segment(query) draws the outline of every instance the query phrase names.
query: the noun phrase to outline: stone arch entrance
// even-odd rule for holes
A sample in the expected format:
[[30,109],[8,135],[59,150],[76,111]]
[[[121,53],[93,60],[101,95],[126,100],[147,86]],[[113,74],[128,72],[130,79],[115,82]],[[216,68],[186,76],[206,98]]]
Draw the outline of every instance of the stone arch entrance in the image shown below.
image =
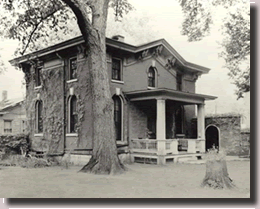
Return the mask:
[[219,135],[220,133],[219,128],[214,125],[209,125],[206,129],[206,144],[205,142],[206,146],[206,152],[209,149],[213,148],[213,146],[218,149],[219,149]]

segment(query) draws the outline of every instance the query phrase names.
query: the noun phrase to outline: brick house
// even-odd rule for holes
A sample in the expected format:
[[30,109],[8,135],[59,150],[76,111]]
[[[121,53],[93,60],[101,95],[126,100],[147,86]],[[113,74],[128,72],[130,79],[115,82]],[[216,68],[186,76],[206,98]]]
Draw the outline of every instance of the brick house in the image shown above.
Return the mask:
[[0,135],[4,135],[17,134],[25,133],[26,129],[26,116],[25,109],[23,104],[24,100],[23,98],[11,99],[7,99],[7,91],[3,91],[2,94],[2,100],[0,103]]
[[[183,152],[193,154],[205,152],[204,108],[205,100],[212,100],[216,97],[195,93],[195,87],[196,81],[200,75],[207,73],[211,69],[188,62],[163,39],[138,46],[134,46],[126,43],[121,35],[106,39],[107,51],[107,63],[109,74],[111,96],[114,102],[114,118],[117,144],[120,152],[130,152],[133,159],[140,157],[150,156],[159,164],[163,164],[169,159]],[[29,131],[33,149],[51,153],[62,154],[67,153],[91,155],[92,143],[92,131],[91,98],[89,88],[88,59],[84,54],[83,37],[78,37],[67,41],[15,59],[10,61],[13,65],[20,66],[25,74],[26,84],[26,107]],[[192,138],[192,132],[191,121],[195,114],[196,107],[198,117],[197,136]],[[81,121],[82,114],[86,114],[89,120]]]

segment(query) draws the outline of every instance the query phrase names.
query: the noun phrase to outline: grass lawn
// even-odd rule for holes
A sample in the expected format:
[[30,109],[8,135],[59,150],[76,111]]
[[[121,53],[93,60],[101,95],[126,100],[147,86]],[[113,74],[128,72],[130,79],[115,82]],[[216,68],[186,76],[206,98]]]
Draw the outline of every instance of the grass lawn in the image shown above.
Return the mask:
[[135,164],[127,165],[128,171],[123,174],[114,176],[96,175],[81,173],[76,173],[81,167],[71,167],[67,169],[60,167],[37,168],[31,169],[16,167],[1,167],[0,174],[0,197],[9,198],[100,198],[98,197],[107,198],[249,198],[250,190],[250,161],[228,161],[227,164],[229,174],[238,188],[231,190],[217,190],[206,188],[201,188],[200,184],[205,174],[205,164],[200,165],[190,164],[171,164],[163,166],[140,164]]

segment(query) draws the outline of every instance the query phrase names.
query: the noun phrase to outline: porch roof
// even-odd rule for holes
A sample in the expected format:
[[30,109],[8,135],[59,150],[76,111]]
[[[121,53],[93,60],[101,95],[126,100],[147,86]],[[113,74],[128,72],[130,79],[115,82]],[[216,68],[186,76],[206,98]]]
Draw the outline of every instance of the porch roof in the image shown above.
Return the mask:
[[124,93],[130,101],[139,101],[146,100],[159,99],[163,99],[177,101],[182,102],[188,104],[204,104],[205,99],[206,100],[213,100],[217,98],[218,97],[207,95],[199,94],[186,92],[169,89],[163,88],[159,88],[161,89],[156,89],[144,90],[134,91],[124,92]]

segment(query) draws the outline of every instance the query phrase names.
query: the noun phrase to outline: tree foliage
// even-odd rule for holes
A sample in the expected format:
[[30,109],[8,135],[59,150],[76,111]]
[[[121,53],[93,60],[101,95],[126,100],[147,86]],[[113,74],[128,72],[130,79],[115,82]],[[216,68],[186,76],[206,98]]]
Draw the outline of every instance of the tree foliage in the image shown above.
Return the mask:
[[[65,0],[36,0],[32,1],[28,0],[3,0],[0,4],[0,27],[0,36],[10,39],[19,40],[20,44],[15,53],[16,56],[23,55],[27,52],[35,51],[79,35],[82,35],[77,23],[77,19],[71,8],[66,2]],[[110,0],[110,7],[114,9],[115,20],[119,21],[124,15],[133,9],[132,5],[126,0]],[[87,0],[84,4],[87,9],[89,20],[91,23],[92,17],[91,1]]]
[[243,97],[243,93],[250,91],[250,65],[249,61],[250,53],[250,5],[248,0],[214,0],[210,1],[190,0],[179,0],[181,6],[184,14],[185,19],[182,25],[182,34],[187,36],[189,41],[200,41],[206,36],[210,34],[210,30],[214,21],[214,16],[218,9],[223,9],[222,32],[224,36],[224,40],[218,43],[222,46],[222,51],[219,55],[225,60],[225,67],[229,70],[228,75],[233,81],[237,88],[236,92],[237,98]]

